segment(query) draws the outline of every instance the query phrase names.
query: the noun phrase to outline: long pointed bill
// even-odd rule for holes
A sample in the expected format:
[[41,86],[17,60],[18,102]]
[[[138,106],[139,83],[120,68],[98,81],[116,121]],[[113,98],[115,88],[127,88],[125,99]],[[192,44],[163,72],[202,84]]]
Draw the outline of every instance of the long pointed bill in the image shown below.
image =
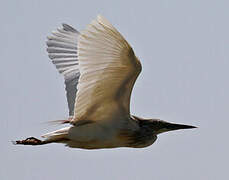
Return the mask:
[[166,126],[166,129],[170,130],[168,131],[173,130],[186,129],[197,128],[197,127],[189,125],[179,124],[168,123]]
[[176,130],[184,129],[188,129],[197,128],[197,127],[189,125],[179,124],[170,123],[166,122],[164,122],[161,124],[161,128],[159,128],[158,133],[159,134],[165,132]]

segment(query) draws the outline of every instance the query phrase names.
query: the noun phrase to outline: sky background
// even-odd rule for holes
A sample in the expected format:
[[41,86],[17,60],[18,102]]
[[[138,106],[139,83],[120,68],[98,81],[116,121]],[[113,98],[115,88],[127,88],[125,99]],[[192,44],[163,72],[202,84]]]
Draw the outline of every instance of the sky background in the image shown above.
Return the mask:
[[[228,114],[229,110],[229,1],[225,0],[159,0],[146,1],[120,0],[111,1],[105,0],[91,1],[87,0],[57,1],[10,0],[0,2],[0,60],[1,64],[0,73],[0,140],[1,144],[0,163],[0,179],[5,180],[17,179],[26,180],[61,180],[65,179],[72,180],[84,179],[115,180],[129,179],[136,180],[142,179],[171,180],[212,180],[228,178],[229,156]],[[138,116],[148,118],[158,118],[172,122],[188,124],[198,126],[198,129],[177,131],[161,134],[152,146],[141,149],[119,148],[115,149],[93,150],[70,149],[61,144],[53,144],[35,147],[25,146],[13,146],[10,141],[31,136],[37,137],[51,130],[58,129],[59,126],[50,126],[44,122],[52,120],[67,118],[68,112],[63,80],[47,56],[45,43],[47,35],[65,22],[81,31],[98,14],[102,14],[116,27],[131,45],[142,64],[143,70],[135,85],[131,100],[131,112]]]

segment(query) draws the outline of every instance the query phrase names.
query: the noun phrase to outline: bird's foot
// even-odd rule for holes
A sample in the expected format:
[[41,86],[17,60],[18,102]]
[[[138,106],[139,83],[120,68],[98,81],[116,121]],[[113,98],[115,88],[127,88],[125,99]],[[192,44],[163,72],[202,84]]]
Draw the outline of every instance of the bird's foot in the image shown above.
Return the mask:
[[25,140],[21,140],[13,141],[11,142],[16,145],[20,144],[25,145],[40,145],[44,144],[43,141],[42,141],[38,139],[33,137],[28,137],[30,138],[26,138]]

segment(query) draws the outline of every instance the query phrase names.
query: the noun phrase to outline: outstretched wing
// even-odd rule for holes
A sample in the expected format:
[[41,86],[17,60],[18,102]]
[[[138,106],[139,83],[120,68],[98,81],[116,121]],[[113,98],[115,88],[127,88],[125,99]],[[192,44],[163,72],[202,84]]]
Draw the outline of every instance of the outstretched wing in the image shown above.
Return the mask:
[[52,35],[47,37],[47,44],[48,48],[47,49],[49,58],[53,61],[52,62],[56,67],[59,72],[64,75],[65,82],[66,88],[66,92],[68,104],[69,112],[69,116],[73,116],[74,114],[74,107],[77,89],[77,86],[80,74],[79,72],[79,68],[77,54],[77,42],[79,34],[79,32],[72,27],[66,24],[62,24],[62,27],[57,29],[57,31],[53,32],[52,31]]
[[139,61],[136,57],[132,49],[128,43],[116,29],[102,16],[98,16],[96,20],[92,21],[79,36],[78,43],[78,55],[80,74],[81,74],[77,88],[78,88],[76,100],[74,118],[72,122],[73,124],[77,124],[77,122],[86,120],[89,121],[93,121],[109,119],[115,114],[120,113],[129,115],[130,96],[135,81],[141,70],[141,65]]

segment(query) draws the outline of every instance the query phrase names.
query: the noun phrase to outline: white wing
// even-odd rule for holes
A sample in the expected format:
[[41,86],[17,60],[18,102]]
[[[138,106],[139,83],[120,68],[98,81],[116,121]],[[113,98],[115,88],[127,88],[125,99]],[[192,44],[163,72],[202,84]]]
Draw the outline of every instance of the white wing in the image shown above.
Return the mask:
[[77,43],[79,32],[72,27],[66,24],[63,24],[62,27],[57,29],[58,30],[54,32],[53,31],[52,36],[47,37],[48,39],[47,43],[48,49],[47,47],[48,54],[53,63],[56,67],[59,72],[64,75],[66,88],[68,105],[69,109],[69,116],[73,116],[74,111],[74,107],[77,89],[77,86],[80,74],[79,71],[78,61],[77,54]]
[[141,65],[127,41],[122,36],[105,18],[98,16],[96,20],[92,21],[80,35],[78,41],[78,53],[80,76],[79,83],[77,87],[78,90],[75,105],[74,119],[72,123],[75,124],[80,121],[94,121],[108,119],[114,114],[120,113],[129,115],[129,111],[130,97],[133,86],[136,79],[141,70]]

